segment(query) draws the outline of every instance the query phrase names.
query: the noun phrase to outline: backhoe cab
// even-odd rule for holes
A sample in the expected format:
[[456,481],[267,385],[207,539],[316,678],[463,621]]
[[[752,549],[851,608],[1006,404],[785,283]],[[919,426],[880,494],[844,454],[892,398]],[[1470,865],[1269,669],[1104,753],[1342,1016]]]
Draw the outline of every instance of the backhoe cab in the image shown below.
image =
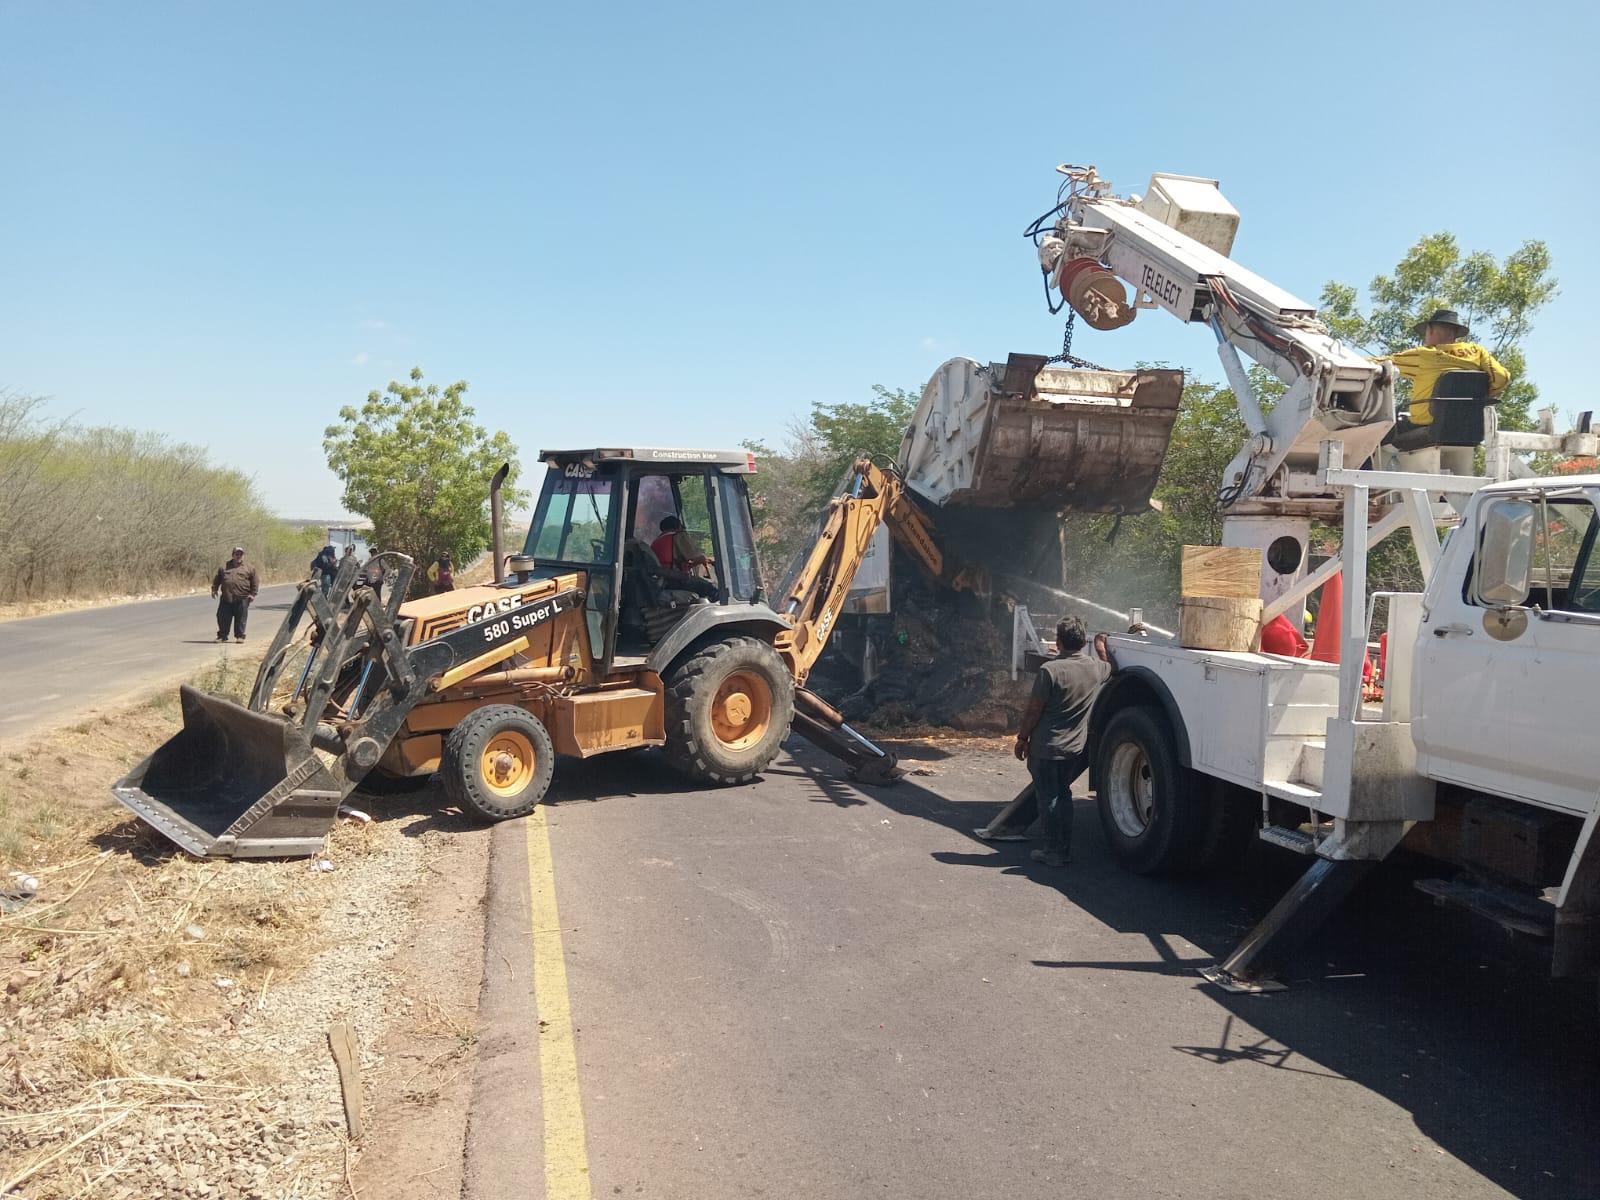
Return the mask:
[[[770,763],[790,729],[795,703],[790,621],[769,609],[762,593],[746,481],[754,462],[744,451],[631,448],[544,452],[545,476],[523,553],[497,564],[497,582],[401,603],[411,578],[411,560],[393,554],[387,602],[380,600],[347,562],[326,599],[307,582],[270,647],[247,705],[183,688],[184,729],[112,788],[116,798],[190,852],[224,858],[315,853],[345,795],[370,774],[379,783],[439,774],[448,797],[464,808],[494,821],[531,812],[550,784],[556,754],[583,757],[635,747],[661,746],[675,767],[700,782],[728,784],[751,780]],[[704,563],[685,571],[661,563],[651,546],[667,516],[676,517]]]

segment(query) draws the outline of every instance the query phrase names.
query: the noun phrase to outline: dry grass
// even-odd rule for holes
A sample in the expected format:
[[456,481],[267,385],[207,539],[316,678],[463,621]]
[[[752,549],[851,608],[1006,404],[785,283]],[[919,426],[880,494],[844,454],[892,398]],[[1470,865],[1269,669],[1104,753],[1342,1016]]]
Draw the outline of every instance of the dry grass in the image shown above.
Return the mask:
[[[274,1120],[271,1089],[294,1065],[221,1051],[224,1039],[261,1007],[270,984],[292,978],[323,944],[322,917],[339,888],[335,877],[314,874],[300,861],[236,865],[185,858],[109,803],[108,784],[179,726],[175,694],[122,713],[64,729],[0,760],[0,863],[40,878],[38,898],[0,919],[0,1142],[0,1196],[15,1188],[36,1200],[52,1197],[174,1194],[265,1195],[243,1171],[240,1151],[206,1130],[234,1128],[245,1138],[263,1138]],[[209,690],[242,696],[254,674],[254,662],[233,660],[205,673],[198,682]],[[353,859],[370,852],[372,827],[340,825],[332,837],[336,856]],[[151,1158],[151,1143],[185,1147],[172,1169]]]

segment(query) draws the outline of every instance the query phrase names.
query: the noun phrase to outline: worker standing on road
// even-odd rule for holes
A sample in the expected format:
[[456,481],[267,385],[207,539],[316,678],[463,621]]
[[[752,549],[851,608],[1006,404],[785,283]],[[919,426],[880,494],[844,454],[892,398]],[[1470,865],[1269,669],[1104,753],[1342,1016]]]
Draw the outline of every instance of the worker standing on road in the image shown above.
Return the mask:
[[1460,320],[1456,310],[1440,308],[1416,325],[1413,331],[1423,342],[1421,346],[1380,357],[1379,361],[1391,361],[1412,384],[1411,403],[1407,418],[1413,426],[1432,424],[1431,401],[1440,376],[1451,370],[1481,370],[1489,376],[1488,397],[1497,399],[1510,381],[1509,371],[1483,346],[1469,341],[1470,329]]
[[218,628],[217,641],[222,642],[228,639],[230,627],[236,642],[245,642],[248,609],[259,591],[259,580],[256,568],[244,561],[245,549],[236,545],[228,562],[219,568],[214,576],[211,587],[212,596],[219,599],[217,614]]
[[1085,755],[1088,717],[1097,691],[1116,668],[1104,634],[1094,636],[1094,656],[1086,655],[1087,637],[1085,622],[1077,616],[1066,616],[1058,623],[1056,633],[1057,657],[1041,666],[1018,732],[1014,753],[1019,760],[1026,759],[1034,787],[1045,846],[1031,851],[1032,860],[1054,868],[1069,862],[1072,834],[1071,785],[1088,764]]
[[329,592],[339,567],[336,549],[331,543],[323,547],[311,564],[312,575],[318,580],[321,592],[325,597]]

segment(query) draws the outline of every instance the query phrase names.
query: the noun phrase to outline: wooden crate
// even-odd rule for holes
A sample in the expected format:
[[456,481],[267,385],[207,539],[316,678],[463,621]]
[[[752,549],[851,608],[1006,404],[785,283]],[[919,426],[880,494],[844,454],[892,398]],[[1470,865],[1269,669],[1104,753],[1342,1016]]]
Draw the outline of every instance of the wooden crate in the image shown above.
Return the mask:
[[1211,597],[1235,599],[1259,599],[1261,588],[1261,550],[1253,547],[1186,546],[1182,547],[1181,579],[1180,593],[1184,597]]
[[1265,603],[1258,598],[1243,599],[1203,596],[1186,596],[1179,599],[1179,645],[1189,648],[1244,652],[1255,650],[1259,639]]

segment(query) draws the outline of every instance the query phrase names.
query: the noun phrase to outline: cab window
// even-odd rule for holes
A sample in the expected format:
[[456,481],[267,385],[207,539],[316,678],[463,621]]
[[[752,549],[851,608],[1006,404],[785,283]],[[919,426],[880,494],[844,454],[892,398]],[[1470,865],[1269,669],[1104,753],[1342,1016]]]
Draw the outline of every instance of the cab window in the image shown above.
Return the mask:
[[[1556,613],[1561,611],[1600,614],[1600,559],[1595,546],[1600,527],[1600,517],[1589,500],[1574,496],[1540,497],[1536,495],[1528,497],[1534,512],[1529,591],[1518,603]],[[1463,596],[1472,604],[1471,569]]]
[[[1551,561],[1566,561],[1564,610],[1600,615],[1600,554],[1596,553],[1597,536],[1600,532],[1600,518],[1592,506],[1582,501],[1563,504],[1559,518],[1565,527],[1550,533]],[[1552,583],[1558,585],[1563,581],[1556,567],[1551,567]],[[1540,562],[1536,552],[1536,593]],[[1551,504],[1554,522],[1557,505]]]
[[1539,604],[1549,611],[1594,611],[1575,607],[1574,601],[1583,590],[1579,584],[1587,565],[1588,551],[1595,538],[1596,513],[1592,505],[1579,498],[1556,498],[1537,505],[1529,602]]
[[551,467],[526,541],[525,552],[539,560],[586,564],[610,561],[609,526],[614,480],[607,478],[577,478],[566,475],[559,467]]
[[644,475],[636,478],[636,494],[631,536],[650,543],[660,534],[660,521],[666,516],[677,514],[671,479],[664,475]]

